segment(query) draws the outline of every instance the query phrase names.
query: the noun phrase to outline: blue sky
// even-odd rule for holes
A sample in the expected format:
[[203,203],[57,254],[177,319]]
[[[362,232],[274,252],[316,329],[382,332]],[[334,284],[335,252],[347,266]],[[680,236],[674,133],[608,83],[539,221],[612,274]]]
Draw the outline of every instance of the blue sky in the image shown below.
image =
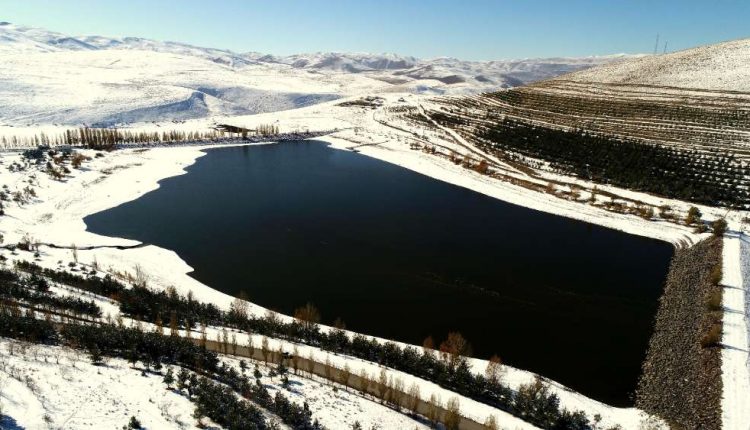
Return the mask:
[[278,54],[325,51],[390,52],[421,57],[449,56],[474,60],[535,57],[596,55],[625,52],[652,52],[657,32],[661,37],[660,52],[666,39],[670,51],[731,39],[750,37],[750,1],[708,0],[632,1],[556,0],[494,0],[412,0],[271,0],[267,1],[239,0],[119,0],[81,1],[0,0],[0,20],[40,27],[76,35],[136,36],[164,40],[171,40],[244,52],[251,51]]

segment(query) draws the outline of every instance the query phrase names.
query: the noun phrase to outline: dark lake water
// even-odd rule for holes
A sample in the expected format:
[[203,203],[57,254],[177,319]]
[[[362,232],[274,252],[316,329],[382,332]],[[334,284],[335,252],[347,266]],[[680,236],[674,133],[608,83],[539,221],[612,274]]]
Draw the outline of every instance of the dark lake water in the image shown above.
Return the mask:
[[497,352],[507,364],[538,372],[599,400],[619,406],[629,405],[652,329],[652,323],[673,249],[669,244],[519,207],[352,152],[335,150],[315,141],[273,145],[209,149],[184,175],[162,180],[160,188],[126,204],[85,218],[89,231],[104,235],[131,238],[175,251],[196,270],[190,276],[218,290],[236,295],[243,291],[256,303],[288,314],[308,301],[316,304],[328,324],[340,316],[351,330],[420,345],[429,334],[439,342],[450,331],[459,331],[473,343],[475,357],[486,358]]

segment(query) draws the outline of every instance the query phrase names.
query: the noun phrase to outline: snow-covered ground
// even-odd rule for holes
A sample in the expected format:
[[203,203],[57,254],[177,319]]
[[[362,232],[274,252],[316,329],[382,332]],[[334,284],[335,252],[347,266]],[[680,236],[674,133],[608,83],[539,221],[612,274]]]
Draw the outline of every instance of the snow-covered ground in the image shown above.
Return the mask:
[[583,71],[567,75],[562,79],[585,82],[668,86],[686,88],[696,88],[709,90],[750,91],[750,39],[740,39],[722,43],[698,47],[663,55],[653,55]]
[[[437,146],[466,155],[465,141],[445,130],[408,127],[393,112],[402,108],[418,109],[431,102],[426,96],[414,93],[476,88],[466,81],[450,84],[432,78],[460,67],[466,75],[480,73],[479,66],[457,65],[445,58],[426,65],[411,59],[387,57],[385,63],[369,56],[324,55],[290,58],[268,58],[152,41],[97,38],[66,39],[41,31],[0,24],[0,32],[16,31],[16,41],[5,45],[0,70],[4,80],[0,92],[0,137],[62,134],[70,127],[51,124],[108,121],[123,123],[151,120],[122,126],[131,131],[208,131],[216,122],[251,128],[261,124],[277,124],[281,131],[337,129],[321,139],[341,150],[355,149],[362,154],[511,203],[681,245],[693,243],[703,238],[687,227],[662,220],[648,220],[541,193],[483,175],[426,152],[410,149],[410,142]],[[227,309],[233,299],[186,275],[193,269],[173,251],[151,246],[121,250],[110,248],[80,250],[91,245],[136,245],[133,241],[95,235],[85,231],[84,217],[134,199],[158,187],[158,180],[180,174],[204,153],[202,145],[119,150],[98,158],[91,150],[80,151],[93,158],[64,181],[57,181],[40,171],[9,172],[8,167],[21,159],[19,152],[0,152],[0,187],[7,185],[10,193],[32,185],[37,195],[27,204],[6,203],[0,229],[6,243],[17,243],[25,236],[48,243],[78,246],[77,260],[109,272],[144,270],[151,288],[176,287],[179,292]],[[724,428],[745,428],[750,387],[747,354],[747,325],[745,292],[748,248],[744,239],[727,238],[724,258],[725,344],[733,347],[724,349]],[[25,381],[11,383],[12,397],[3,395],[4,410],[26,428],[43,428],[46,413],[57,426],[80,429],[93,421],[64,420],[86,410],[84,402],[71,401],[72,410],[52,399],[60,380],[50,375],[55,365],[17,357],[7,359],[48,382],[23,387]],[[120,386],[99,390],[101,404],[113,404],[118,413],[81,419],[102,419],[118,428],[124,415],[135,415],[156,428],[178,427],[185,416],[191,429],[190,407],[159,386],[161,380],[144,378],[138,391],[160,393],[153,403],[128,397],[116,404]],[[365,421],[384,415],[394,428],[416,425],[397,413],[390,415],[368,400],[319,387],[309,380],[305,384],[320,410],[330,410],[329,425],[336,429],[358,415]],[[634,408],[613,408],[552,383],[563,407],[603,416],[602,426],[620,425],[626,429],[641,429],[650,418]],[[115,360],[104,370],[82,363],[80,380],[69,384],[70,392],[106,386],[108,381],[131,379],[133,371]],[[462,411],[481,422],[490,414],[496,414],[505,428],[533,428],[525,423],[477,402],[461,398]],[[690,204],[599,184],[598,189],[655,206],[668,205],[683,216]],[[72,251],[41,246],[39,263],[49,268],[72,259]],[[732,230],[738,230],[745,213],[701,206],[706,221],[726,215]],[[383,105],[377,108],[341,107],[339,102],[375,94],[383,98]],[[420,384],[423,397],[434,391],[444,400],[455,395],[427,382],[391,370],[407,381]],[[332,356],[332,363],[379,373],[378,365],[349,357]],[[512,388],[533,380],[530,372],[506,367],[504,378]],[[584,186],[595,184],[547,173],[542,177]],[[173,402],[176,415],[165,417],[159,409],[164,402]],[[34,259],[30,253],[1,251],[12,259]],[[305,352],[324,360],[327,353],[306,346]],[[484,372],[486,361],[471,359],[475,371]],[[266,314],[265,308],[251,304],[253,314]],[[106,312],[115,316],[118,309],[103,303]],[[272,339],[287,350],[293,345]],[[47,64],[55,64],[55,72],[49,74]]]
[[[269,377],[269,373],[274,366],[267,366],[260,364],[259,369],[263,376],[261,380],[272,396],[279,390],[291,400],[299,404],[308,403],[313,414],[313,419],[317,419],[325,427],[329,429],[351,429],[355,422],[359,422],[364,429],[370,429],[374,427],[384,429],[409,429],[422,430],[430,427],[406,415],[356,393],[354,389],[346,389],[340,385],[322,379],[299,376],[290,371],[289,376],[289,388],[284,388],[280,376]],[[224,362],[240,370],[239,360],[232,358],[223,358]],[[249,373],[254,372],[251,367]]]
[[[103,365],[93,365],[85,354],[64,347],[32,345],[0,338],[0,404],[4,418],[0,425],[4,429],[22,428],[28,430],[99,428],[122,428],[134,415],[147,429],[198,429],[198,422],[193,416],[195,405],[184,396],[168,388],[161,375],[151,372],[146,373],[122,359],[106,359]],[[261,380],[272,396],[280,390],[292,401],[301,404],[308,403],[315,419],[329,429],[348,429],[357,421],[367,430],[377,425],[382,429],[428,429],[426,425],[379,403],[325,381],[289,374],[289,388],[283,388],[280,377],[269,377],[270,368],[260,363]],[[239,359],[222,358],[225,363],[240,370]],[[202,423],[216,429],[205,417]],[[249,374],[253,373],[253,363],[249,367]]]
[[724,390],[722,405],[722,425],[724,429],[750,429],[750,366],[750,328],[748,324],[750,317],[750,303],[748,299],[748,290],[750,286],[750,238],[745,234],[732,234],[725,238],[723,254],[723,303],[724,311],[723,324],[722,375]]
[[[132,149],[117,151],[100,158],[94,157],[64,183],[53,181],[42,173],[36,173],[35,187],[38,197],[30,204],[18,207],[10,204],[0,226],[7,242],[18,242],[26,233],[38,240],[64,245],[75,244],[79,247],[94,245],[133,245],[131,241],[99,236],[86,232],[82,219],[85,215],[103,210],[134,198],[157,187],[160,178],[183,173],[183,169],[203,153],[199,147],[184,146],[172,148]],[[96,263],[104,270],[133,272],[137,264],[149,276],[149,284],[156,289],[175,285],[182,294],[192,291],[196,298],[228,308],[233,298],[200,283],[187,275],[192,269],[173,252],[152,246],[125,250],[107,249],[77,250],[79,262],[90,264]],[[494,183],[479,175],[471,175],[450,163],[440,164],[435,158],[418,151],[410,151],[407,144],[382,147],[361,147],[364,154],[378,157],[482,192],[501,197],[512,194],[503,190],[501,183]],[[599,413],[603,418],[603,423],[620,424],[625,428],[638,428],[647,417],[633,408],[611,408],[554,383],[553,390],[560,395],[564,408],[585,410],[590,416]],[[72,251],[42,246],[40,263],[48,267],[58,267],[58,261],[71,262]],[[495,413],[492,408],[469,399],[461,399],[462,411],[481,422],[490,414]],[[372,375],[379,371],[377,365],[349,357],[331,357],[338,366],[349,364],[354,370],[365,366]],[[505,379],[514,388],[533,379],[533,375],[522,370],[506,368]],[[446,401],[453,394],[425,381],[421,382],[423,396],[434,390]],[[29,177],[23,174],[12,174],[11,189],[27,184],[21,179]],[[4,168],[20,155],[16,153],[4,153],[0,157]],[[476,371],[483,372],[487,363],[482,360],[470,360]],[[497,412],[498,416],[524,429],[524,424],[507,415]],[[11,258],[32,260],[32,254],[17,250],[18,255]],[[251,312],[264,315],[266,310],[253,304]],[[618,221],[624,225],[629,219],[639,225],[637,217],[624,217]],[[650,230],[644,226],[642,232],[669,230],[667,225]],[[674,238],[682,238],[685,232],[676,228]],[[321,362],[326,352],[313,350]],[[395,372],[409,382],[416,378]],[[333,138],[337,145],[342,145],[346,140]],[[541,205],[547,200],[540,197],[536,202]],[[548,206],[549,211],[559,211],[558,207]],[[111,305],[106,312],[118,312]],[[518,197],[525,194],[520,190],[515,190]],[[607,220],[610,215],[602,214],[602,220]],[[93,157],[93,151],[83,151]],[[259,339],[253,339],[257,346]],[[293,347],[287,344],[285,350]]]
[[0,428],[7,429],[45,430],[50,429],[121,429],[134,415],[148,429],[197,429],[197,422],[192,416],[195,407],[188,399],[167,389],[161,377],[151,374],[141,377],[141,371],[133,368],[123,359],[110,359],[102,366],[94,366],[86,356],[77,351],[61,347],[32,345],[0,338],[0,402],[3,418]]
[[[97,263],[103,270],[133,272],[138,265],[149,276],[149,284],[156,289],[175,285],[182,294],[192,291],[197,299],[214,303],[227,310],[233,298],[198,282],[186,274],[193,270],[173,251],[151,246],[122,250],[108,248],[81,250],[86,245],[135,245],[133,241],[95,235],[85,231],[84,217],[133,199],[157,187],[160,179],[184,173],[184,169],[204,154],[205,145],[118,150],[97,159],[94,151],[83,150],[91,159],[64,182],[54,181],[45,173],[37,172],[32,180],[37,196],[27,205],[6,204],[6,215],[0,223],[0,230],[8,243],[17,242],[27,234],[40,241],[79,247],[78,260],[87,264]],[[386,108],[427,102],[422,97],[405,94],[384,94],[385,106],[375,110],[337,106],[338,102],[330,102],[295,110],[247,116],[222,117],[220,121],[240,126],[275,123],[284,131],[309,128],[338,129],[334,134],[320,138],[340,150],[355,147],[362,154],[404,167],[426,175],[520,205],[678,244],[692,243],[701,238],[686,227],[664,221],[648,221],[633,215],[625,215],[535,192],[465,169],[442,158],[409,148],[409,134],[385,125],[392,119]],[[612,408],[553,383],[553,390],[560,396],[563,407],[584,410],[591,416],[598,413],[603,417],[603,424],[619,424],[626,428],[639,429],[647,416],[634,408]],[[4,169],[0,185],[8,185],[11,191],[25,187],[31,178],[29,172],[4,173],[6,168],[21,157],[17,152],[0,152],[0,169]],[[631,191],[602,187],[620,194],[656,205],[670,204],[678,214],[687,211],[687,204]],[[50,267],[72,260],[71,250],[41,248],[41,264]],[[452,136],[428,130],[417,130],[420,138],[453,148],[459,153],[463,150]],[[462,398],[462,411],[482,422],[492,411],[488,406]],[[520,369],[506,368],[506,380],[513,388],[532,380],[533,375]],[[176,124],[160,124],[185,130],[207,130],[211,124],[203,118]],[[348,357],[331,358],[341,366],[347,363],[353,368],[367,367],[371,373],[377,371],[377,365]],[[707,219],[725,215],[726,211],[702,207]],[[483,372],[487,362],[482,360],[470,360],[476,371]],[[149,130],[157,128],[159,124],[138,124],[132,130]],[[423,394],[440,388],[421,380]],[[268,311],[253,304],[250,311],[262,315]],[[49,126],[47,133],[60,132],[65,128]],[[11,258],[32,259],[31,254],[20,254]],[[739,220],[740,213],[730,213],[730,220]],[[504,414],[497,415],[512,422],[516,419]],[[446,399],[452,395],[440,390],[441,398]],[[5,130],[20,131],[16,126]]]
[[112,125],[148,121],[181,121],[187,119],[277,111],[309,105],[337,98],[373,92],[405,92],[431,94],[466,94],[514,86],[626,58],[622,55],[598,57],[536,59],[481,62],[469,62],[446,58],[423,60],[393,55],[322,53],[279,57],[254,53],[244,54],[171,42],[163,42],[133,37],[71,36],[29,27],[0,23],[0,119],[0,125],[42,125],[56,123],[80,126],[84,124]]

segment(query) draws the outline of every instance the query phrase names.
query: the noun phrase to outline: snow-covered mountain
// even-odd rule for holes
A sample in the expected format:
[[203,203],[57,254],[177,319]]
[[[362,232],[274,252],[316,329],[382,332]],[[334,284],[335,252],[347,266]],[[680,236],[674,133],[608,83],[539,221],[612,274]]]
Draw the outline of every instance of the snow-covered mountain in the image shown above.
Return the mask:
[[750,91],[750,38],[708,45],[662,55],[649,56],[615,64],[611,64],[566,76],[565,79],[582,82],[593,82],[613,84],[637,84],[713,90],[740,91]]
[[244,58],[257,62],[285,64],[301,69],[351,73],[378,72],[389,72],[394,75],[419,80],[433,79],[447,84],[472,83],[478,87],[493,85],[501,87],[516,86],[604,64],[623,59],[637,56],[621,54],[616,55],[573,58],[554,58],[486,61],[468,61],[447,57],[431,59],[421,59],[393,54],[341,53],[326,53],[300,54],[282,57],[255,53],[247,53]]
[[258,62],[268,62],[286,64],[298,68],[353,72],[367,72],[389,70],[404,70],[413,69],[429,66],[471,72],[477,72],[491,70],[497,73],[516,73],[525,72],[530,74],[529,79],[534,79],[541,73],[565,73],[626,58],[641,56],[621,54],[605,56],[577,57],[566,57],[512,60],[476,61],[469,61],[448,57],[440,57],[432,59],[421,59],[409,56],[402,56],[392,53],[380,54],[358,53],[338,53],[334,52],[290,55],[291,56],[277,56],[252,52],[244,54],[244,58]]
[[250,53],[245,54],[245,58],[260,62],[286,64],[296,68],[334,71],[352,73],[395,70],[401,70],[417,66],[420,62],[418,58],[388,54],[346,53],[337,53],[332,52],[328,53],[301,54],[286,56],[278,56]]
[[248,60],[243,56],[227,50],[199,47],[177,42],[164,42],[134,37],[127,37],[115,38],[99,36],[90,36],[74,37],[60,33],[36,28],[16,25],[6,22],[0,22],[0,53],[36,52],[86,51],[113,49],[142,50],[193,56],[229,65],[237,65],[248,64]]
[[180,120],[225,115],[251,114],[296,108],[338,98],[380,92],[403,92],[437,94],[468,94],[512,87],[617,60],[624,56],[473,62],[447,58],[425,60],[392,54],[323,53],[278,56],[256,53],[237,53],[227,50],[200,47],[177,42],[164,42],[134,37],[72,36],[46,30],[1,22],[0,31],[0,125],[27,125],[52,123],[109,125],[148,121]]

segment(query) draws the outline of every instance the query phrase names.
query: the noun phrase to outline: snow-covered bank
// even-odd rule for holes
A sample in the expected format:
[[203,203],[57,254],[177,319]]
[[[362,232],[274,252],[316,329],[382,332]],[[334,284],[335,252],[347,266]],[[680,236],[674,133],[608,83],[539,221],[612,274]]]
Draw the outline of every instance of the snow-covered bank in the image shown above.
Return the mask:
[[[523,187],[500,181],[464,168],[446,160],[417,151],[410,150],[407,146],[386,142],[380,145],[364,146],[357,147],[357,151],[364,155],[397,165],[427,176],[520,206],[598,225],[632,234],[661,240],[677,245],[695,243],[701,237],[693,233],[691,229],[663,221],[648,221],[632,215],[619,214],[558,198],[545,194],[531,191]],[[329,135],[317,139],[329,142],[333,148],[347,149],[353,146],[351,142]]]
[[[621,215],[581,203],[577,203],[509,184],[458,166],[440,157],[411,149],[403,133],[399,133],[375,120],[372,111],[338,107],[334,102],[292,111],[244,117],[226,118],[220,121],[239,126],[253,127],[259,124],[278,123],[282,131],[303,130],[308,123],[325,129],[340,128],[334,135],[319,138],[339,150],[355,147],[361,154],[403,167],[425,175],[519,205],[673,243],[693,243],[701,237],[693,234],[689,228],[664,221],[648,221],[633,215]],[[183,173],[209,147],[190,146],[117,150],[100,158],[94,157],[93,151],[84,151],[94,158],[63,183],[52,180],[42,173],[38,174],[37,197],[30,205],[9,207],[0,227],[8,242],[16,242],[28,233],[36,239],[61,245],[135,245],[134,241],[98,236],[85,231],[84,217],[134,199],[157,188],[160,180]],[[192,292],[196,299],[213,303],[227,310],[234,298],[200,283],[187,275],[193,269],[173,251],[153,246],[122,250],[111,249],[78,250],[78,260],[91,265],[94,261],[105,270],[134,273],[136,265],[148,275],[150,287],[161,288],[175,286],[180,293]],[[626,428],[638,428],[649,418],[636,408],[614,408],[591,399],[554,382],[551,389],[560,397],[562,406],[571,410],[583,410],[592,418],[596,413],[602,416],[602,426],[619,424]],[[56,267],[58,261],[71,261],[71,250],[42,247],[41,265]],[[532,381],[534,374],[518,369],[506,368],[505,380],[513,388]],[[667,203],[684,211],[685,204],[639,193],[616,190],[655,205]],[[204,120],[175,125],[186,130],[205,129],[209,126]],[[472,366],[477,373],[483,372],[487,364],[484,360],[471,359]],[[0,160],[7,159],[6,165],[14,158],[20,158],[19,153],[0,153]],[[254,305],[249,310],[255,314],[266,314],[265,308]],[[20,187],[25,176],[13,173],[14,182]],[[387,95],[388,102],[399,103],[399,95]],[[486,416],[486,411],[478,405],[476,417]],[[151,129],[153,125],[144,124],[142,129]]]
[[[159,180],[186,173],[185,169],[205,154],[206,146],[184,146],[171,148],[127,149],[112,152],[101,158],[95,157],[93,151],[83,151],[93,158],[64,182],[55,181],[40,173],[36,174],[36,197],[30,204],[6,207],[6,214],[0,225],[6,243],[17,243],[27,234],[34,240],[65,246],[87,247],[104,245],[131,246],[139,243],[125,239],[101,236],[86,231],[85,217],[135,199],[159,187]],[[141,267],[155,286],[175,285],[184,293],[191,291],[199,299],[227,308],[233,298],[199,283],[186,274],[193,270],[173,251],[153,246],[145,246],[139,248],[120,250],[107,248],[77,251],[81,262],[91,263],[95,261],[102,267],[120,271],[132,272],[136,266]],[[43,247],[41,258],[50,262],[70,259],[70,250]],[[18,153],[2,153],[0,159],[6,166],[10,160],[20,157]],[[16,182],[19,186],[26,179],[16,178]]]
[[722,402],[722,428],[726,430],[750,429],[750,367],[750,332],[748,328],[748,319],[750,315],[750,307],[747,300],[748,284],[750,277],[750,239],[743,233],[727,235],[724,241],[722,287],[723,285],[723,323],[722,376],[724,388],[724,394]]
[[[86,215],[113,207],[157,188],[161,179],[180,174],[199,157],[203,155],[203,147],[172,147],[174,148],[129,149],[116,151],[99,158],[94,157],[63,183],[52,180],[42,173],[37,174],[37,199],[28,205],[8,208],[8,215],[1,225],[7,242],[17,242],[27,233],[39,240],[64,245],[75,244],[79,247],[94,245],[134,245],[132,241],[95,235],[85,231],[85,225],[82,220]],[[134,273],[136,265],[148,276],[149,285],[155,288],[176,287],[181,294],[192,292],[196,299],[214,303],[227,310],[233,298],[198,282],[186,274],[193,270],[174,252],[153,246],[121,250],[112,249],[78,250],[77,257],[82,263],[91,264],[95,262],[104,270]],[[634,408],[613,408],[574,392],[559,384],[552,383],[552,390],[560,396],[562,406],[572,410],[584,410],[589,416],[602,415],[604,424],[621,424],[624,428],[638,428],[647,416]],[[493,184],[479,175],[467,175],[467,171],[448,164],[449,180],[472,189],[481,186],[491,191]],[[56,267],[58,261],[71,261],[71,250],[42,247],[40,264],[49,267]],[[393,149],[395,157],[428,166],[441,160],[407,149]],[[504,379],[513,388],[532,381],[534,375],[523,370],[506,368]],[[482,420],[492,408],[466,399],[461,402],[477,419]],[[475,372],[482,373],[488,362],[483,360],[471,359]],[[443,179],[440,174],[442,165],[438,164],[430,170],[433,175]],[[13,157],[21,157],[16,153],[1,154],[7,165]],[[372,365],[350,358],[343,357],[353,368],[358,361],[362,365]],[[258,306],[251,306],[253,314],[264,314],[266,310]],[[388,154],[388,150],[375,147],[377,155]],[[461,174],[471,178],[468,182],[461,182]],[[430,383],[431,388],[425,388],[424,392],[439,389]],[[450,395],[441,389],[441,398],[446,398]],[[363,147],[365,155],[369,155],[370,147]],[[397,162],[384,156],[384,161]],[[17,182],[22,183],[22,177],[18,174]],[[85,151],[93,156],[93,151]]]

